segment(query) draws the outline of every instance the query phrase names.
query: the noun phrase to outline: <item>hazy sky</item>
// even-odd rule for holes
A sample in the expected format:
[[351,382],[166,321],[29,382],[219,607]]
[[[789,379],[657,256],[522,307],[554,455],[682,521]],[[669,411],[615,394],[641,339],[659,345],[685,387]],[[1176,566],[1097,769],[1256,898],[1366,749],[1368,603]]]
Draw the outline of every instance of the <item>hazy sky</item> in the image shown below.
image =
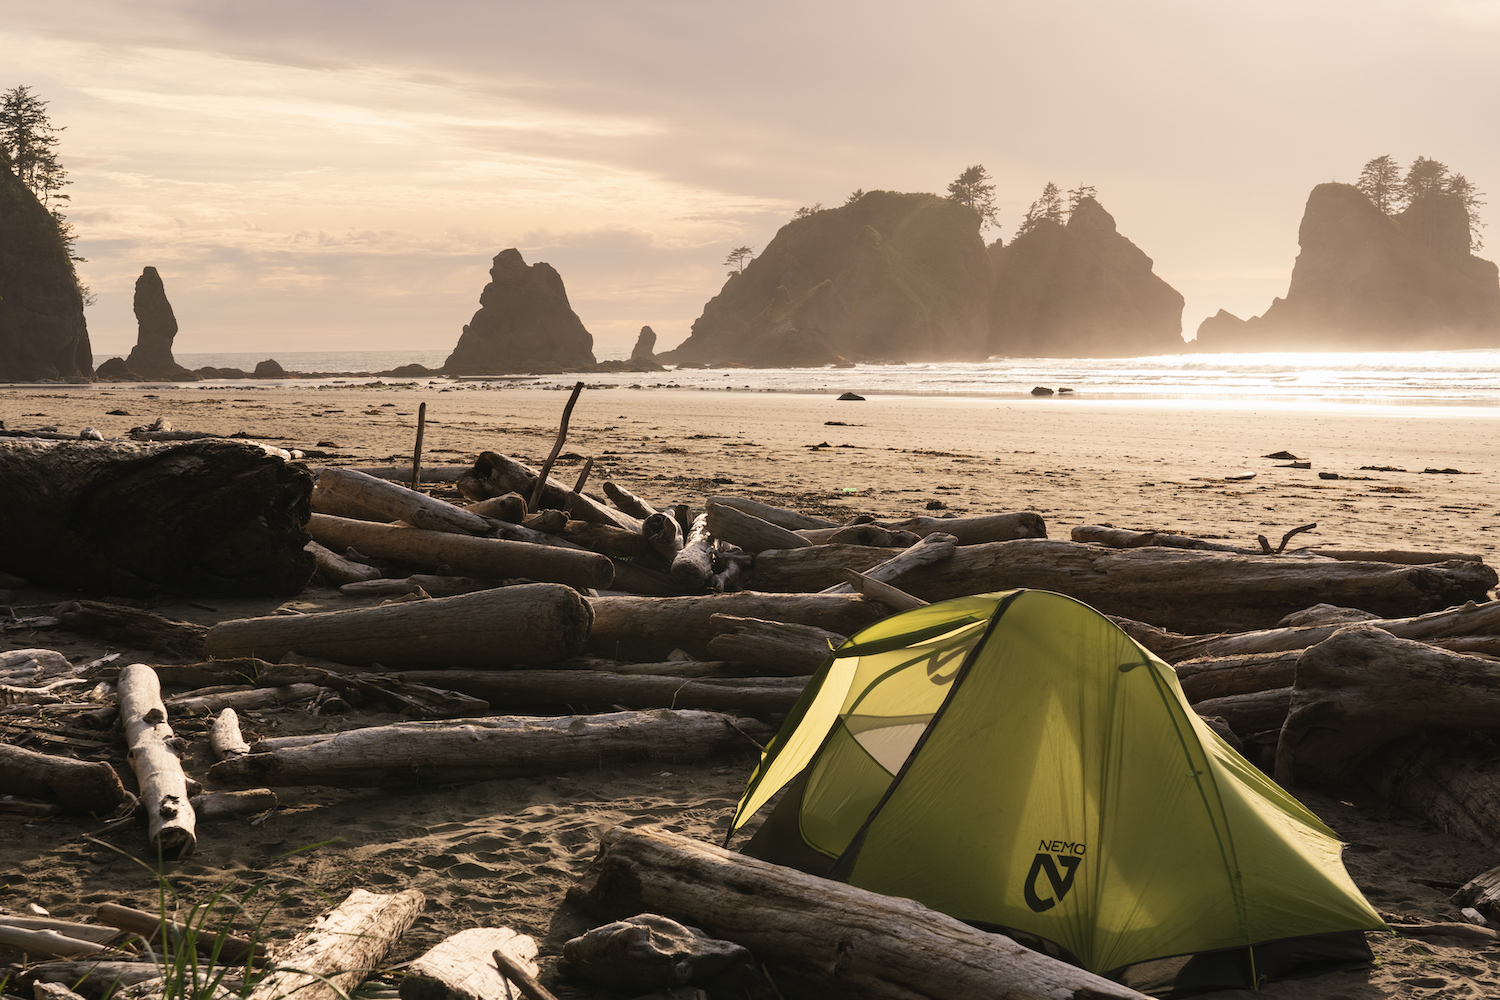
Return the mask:
[[1090,2],[624,3],[410,0],[213,0],[0,0],[0,89],[31,85],[60,124],[84,279],[99,297],[87,316],[96,353],[126,353],[134,342],[133,280],[148,263],[160,269],[181,326],[175,352],[407,349],[449,351],[474,311],[493,255],[508,246],[557,267],[600,355],[627,353],[643,323],[657,330],[660,349],[676,346],[724,279],[723,256],[742,242],[762,248],[799,205],[839,205],[853,188],[940,192],[965,166],[982,162],[996,180],[1004,239],[1046,181],[1093,184],[1123,232],[1155,260],[1157,273],[1186,295],[1185,331],[1221,307],[1249,316],[1286,291],[1305,196],[1321,180],[1352,181],[1370,156],[1437,157],[1500,200],[1500,1]]

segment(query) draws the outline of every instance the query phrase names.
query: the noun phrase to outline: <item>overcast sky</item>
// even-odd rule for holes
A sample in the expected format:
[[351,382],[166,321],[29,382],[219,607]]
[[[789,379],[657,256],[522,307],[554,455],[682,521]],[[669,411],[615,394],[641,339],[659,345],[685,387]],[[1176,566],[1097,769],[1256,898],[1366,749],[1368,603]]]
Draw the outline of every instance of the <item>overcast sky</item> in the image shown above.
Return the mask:
[[487,0],[261,0],[255,3],[194,0],[0,0],[0,90],[25,83],[46,101],[61,134],[85,281],[99,297],[87,316],[96,353],[126,353],[134,342],[133,281],[145,264],[159,268],[181,326],[175,352],[401,349],[448,351],[473,313],[492,257],[507,246],[557,267],[601,357],[627,352],[644,323],[657,330],[659,349],[676,346],[724,279],[723,257],[739,243],[762,248],[799,205],[839,205],[853,188],[940,192],[966,166],[982,162],[995,179],[1004,239],[1045,182],[1093,184],[1122,232],[1154,259],[1157,273],[1186,296],[1186,334],[1219,308],[1256,315],[1287,288],[1303,204],[1316,182],[1353,179],[1371,156],[1436,157],[1500,200],[1500,3],[1490,0],[1229,3],[1092,0],[1081,2],[644,3]]

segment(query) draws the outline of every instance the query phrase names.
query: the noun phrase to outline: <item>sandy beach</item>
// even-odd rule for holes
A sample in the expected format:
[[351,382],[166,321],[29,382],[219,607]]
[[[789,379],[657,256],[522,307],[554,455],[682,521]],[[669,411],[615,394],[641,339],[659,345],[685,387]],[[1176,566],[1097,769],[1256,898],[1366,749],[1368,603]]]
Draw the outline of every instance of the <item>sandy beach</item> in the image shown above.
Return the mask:
[[[588,456],[595,461],[590,483],[613,480],[659,506],[727,492],[829,516],[1036,511],[1057,539],[1083,523],[1171,531],[1247,545],[1314,521],[1292,544],[1350,549],[1394,548],[1473,552],[1497,564],[1500,412],[1442,407],[1341,406],[1297,408],[1267,404],[872,396],[863,401],[740,390],[599,389],[580,396],[557,477],[570,481]],[[586,926],[561,897],[594,854],[598,834],[617,824],[652,824],[717,842],[755,759],[749,747],[742,757],[689,766],[634,765],[559,776],[408,790],[287,790],[282,808],[257,826],[233,822],[204,827],[197,854],[165,871],[180,900],[189,905],[220,889],[263,884],[250,907],[278,934],[289,934],[350,889],[420,888],[428,907],[393,959],[404,962],[447,935],[474,924],[507,924],[539,938],[547,970],[566,939]],[[95,428],[108,438],[163,416],[178,429],[237,434],[306,453],[308,463],[363,466],[411,463],[418,404],[427,403],[423,465],[466,465],[487,448],[539,465],[551,447],[565,393],[475,383],[368,387],[51,385],[0,387],[0,418],[5,428]],[[0,907],[17,912],[34,903],[59,917],[81,919],[108,900],[154,910],[159,886],[135,826],[94,838],[97,822],[61,820],[0,823]],[[1451,889],[1500,862],[1496,852],[1363,802],[1308,797],[1309,805],[1345,837],[1348,869],[1377,910],[1428,920],[1459,920]],[[1270,986],[1264,995],[1289,998],[1474,997],[1500,994],[1500,942],[1371,933],[1375,968]],[[116,650],[147,663],[161,656],[53,631],[11,631],[0,636],[0,649],[54,647],[75,662]],[[165,616],[203,622],[270,612],[283,601],[182,601],[154,608]],[[247,736],[338,729],[341,721],[290,709],[248,713]],[[183,719],[177,731],[191,743],[190,770],[207,764],[206,719]],[[340,605],[338,592],[314,586],[290,603],[303,610]],[[22,589],[9,602],[31,606],[68,595]],[[1312,464],[1299,470],[1264,456],[1285,450]]]

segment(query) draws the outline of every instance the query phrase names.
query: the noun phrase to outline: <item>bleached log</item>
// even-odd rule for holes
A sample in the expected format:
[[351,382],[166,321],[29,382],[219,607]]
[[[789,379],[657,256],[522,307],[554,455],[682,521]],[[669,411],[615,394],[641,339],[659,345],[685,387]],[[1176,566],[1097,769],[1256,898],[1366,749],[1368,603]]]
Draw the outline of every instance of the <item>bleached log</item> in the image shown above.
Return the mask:
[[708,531],[708,518],[706,513],[695,518],[682,546],[672,561],[671,576],[680,588],[689,591],[700,591],[706,588],[713,574],[712,555],[713,538]]
[[615,576],[608,589],[617,592],[663,597],[676,596],[682,592],[670,575],[633,562],[619,559],[613,561]]
[[379,966],[397,940],[409,929],[423,909],[426,897],[414,888],[392,895],[373,893],[356,888],[337,908],[317,919],[309,929],[296,936],[278,957],[277,968],[259,982],[248,995],[247,1000],[341,1000],[354,994],[355,987]]
[[278,798],[271,789],[260,788],[232,791],[221,791],[205,792],[192,796],[190,801],[198,818],[205,821],[253,816],[275,808],[278,804]]
[[352,497],[363,507],[377,512],[381,521],[403,521],[415,528],[480,536],[488,535],[491,531],[489,520],[477,514],[396,483],[344,468],[324,467],[318,477],[319,488],[334,494]]
[[[550,476],[535,509],[564,509],[574,518],[639,531],[641,521],[622,511],[608,506],[584,494],[576,493]],[[493,497],[514,491],[524,497],[532,497],[539,473],[527,465],[499,453],[487,451],[481,453],[472,470],[472,481],[484,484]],[[487,497],[471,496],[475,501]]]
[[657,513],[657,508],[627,489],[611,481],[605,481],[601,487],[606,496],[616,507],[635,518],[645,519]]
[[909,610],[930,604],[889,584],[881,582],[852,569],[845,569],[844,574],[845,581],[858,593],[884,604],[894,612]]
[[848,640],[846,636],[813,626],[770,621],[756,618],[716,614],[710,617],[710,626],[720,631],[707,642],[708,655],[719,659],[751,663],[771,673],[787,676],[805,676],[816,672],[832,651]]
[[164,705],[175,715],[192,715],[213,714],[232,709],[249,710],[309,700],[318,696],[324,690],[316,684],[300,683],[282,686],[260,687],[241,687],[231,690],[212,692],[195,692],[166,699]]
[[615,828],[604,835],[601,854],[569,898],[611,919],[648,911],[667,916],[748,948],[788,995],[867,1000],[951,1000],[962,997],[1003,997],[1009,1000],[1143,1000],[1143,994],[1025,948],[1003,935],[983,932],[911,900],[882,895],[755,859],[661,830]]
[[[1047,538],[1045,519],[1032,511],[944,518],[922,516],[899,519],[874,520],[869,526],[892,532],[903,532],[922,537],[938,532],[955,536],[960,546],[1028,538]],[[798,533],[818,544],[847,540],[840,536],[845,532],[865,526],[847,526],[836,528],[804,530]],[[885,543],[864,542],[863,544],[881,544]]]
[[[951,559],[957,548],[957,538],[948,534],[936,532],[924,536],[921,540],[897,554],[863,571],[864,575],[878,582],[894,584],[916,570]],[[824,588],[822,593],[855,593],[853,586],[846,581]]]
[[1325,603],[1320,603],[1285,616],[1277,622],[1277,628],[1309,625],[1348,624],[1377,620],[1380,616],[1355,608],[1347,608]]
[[1070,537],[1072,541],[1080,543],[1093,543],[1114,548],[1134,548],[1151,546],[1242,553],[1247,554],[1259,551],[1173,533],[1132,530],[1094,525],[1082,525],[1071,528]]
[[497,497],[473,502],[464,510],[491,520],[498,520],[513,524],[519,524],[529,515],[525,499],[520,494],[512,492]]
[[732,507],[778,526],[795,531],[839,527],[838,522],[825,518],[806,515],[739,496],[716,495],[708,498],[709,502],[722,504]]
[[310,541],[305,548],[314,555],[316,563],[316,573],[328,585],[337,587],[354,583],[377,580],[383,575],[378,568],[348,559],[315,541]]
[[[435,484],[456,484],[465,472],[469,471],[467,466],[447,466],[429,467],[425,466],[420,469],[420,482]],[[340,466],[340,468],[402,483],[410,482],[412,472],[410,465],[399,466],[355,467]],[[324,466],[309,466],[315,474],[320,472]]]
[[89,762],[52,755],[0,743],[0,794],[58,802],[69,809],[107,815],[117,810],[131,799],[113,768],[105,762]]
[[707,643],[717,632],[710,621],[714,613],[817,626],[832,632],[849,636],[889,615],[882,604],[855,595],[777,594],[743,591],[737,593],[669,598],[603,597],[589,599],[595,614],[588,650],[595,655],[640,660],[665,659],[676,648],[708,660]]
[[455,596],[490,588],[486,584],[469,577],[443,576],[427,574],[413,574],[399,579],[372,579],[348,583],[340,587],[340,592],[350,596],[367,595],[399,595],[415,593],[419,590],[433,597]]
[[1319,548],[1311,550],[1318,555],[1339,560],[1366,561],[1417,565],[1438,563],[1457,560],[1464,561],[1483,562],[1483,556],[1477,553],[1457,552],[1427,552],[1408,550],[1348,550]]
[[674,517],[661,513],[655,513],[643,520],[642,533],[651,547],[660,555],[673,561],[683,545],[683,540],[681,528]]
[[[28,981],[61,983],[80,991],[86,996],[96,996],[161,978],[161,969],[159,963],[143,961],[110,961],[95,959],[72,959],[41,963],[27,967],[23,978]],[[221,986],[232,987],[238,980],[221,980]]]
[[1431,726],[1483,729],[1493,728],[1500,715],[1500,664],[1485,658],[1448,652],[1365,625],[1347,626],[1300,655],[1288,715],[1277,749],[1276,778],[1279,783],[1326,789],[1336,787],[1368,751]]
[[250,752],[249,744],[243,737],[240,726],[238,716],[234,709],[226,707],[219,713],[210,729],[210,745],[216,760],[243,755]]
[[707,505],[706,526],[709,535],[733,544],[748,552],[756,553],[769,549],[783,549],[803,547],[812,544],[801,535],[729,505],[710,499]]
[[180,858],[192,853],[196,846],[195,815],[188,799],[186,779],[176,747],[178,743],[167,719],[157,674],[146,664],[131,664],[121,670],[117,683],[119,718],[129,748],[128,758],[139,784],[141,801],[147,817],[149,842],[152,849],[163,856]]
[[253,655],[274,660],[292,651],[344,663],[381,663],[389,667],[442,664],[461,665],[553,662],[583,652],[594,616],[590,605],[572,589],[556,584],[530,584],[425,601],[297,616],[272,616],[222,622],[212,627],[205,647],[211,657],[224,658]]
[[69,677],[73,672],[72,665],[65,656],[53,650],[41,648],[25,648],[0,652],[0,682],[29,684],[54,677]]
[[0,951],[20,952],[35,958],[66,958],[95,953],[102,950],[102,945],[98,942],[73,938],[59,931],[43,929],[24,929],[5,925],[4,918],[0,916]]
[[400,676],[456,691],[484,700],[494,711],[510,711],[539,706],[568,706],[570,710],[618,705],[630,709],[668,708],[765,714],[788,711],[800,695],[807,679],[803,676],[745,677],[703,677],[667,676],[588,670],[541,670],[509,669],[412,671]]
[[438,782],[457,783],[556,773],[600,766],[601,762],[653,759],[668,762],[698,762],[721,750],[750,748],[746,734],[765,734],[768,728],[752,720],[710,712],[660,710],[551,718],[503,716],[446,723],[416,722],[358,729],[330,735],[323,740],[219,762],[210,768],[210,779],[221,785],[328,785],[346,787]]
[[444,940],[410,963],[401,981],[400,994],[402,1000],[511,1000],[519,987],[513,985],[509,991],[492,957],[495,951],[502,951],[534,977],[540,971],[535,961],[539,948],[534,938],[505,927],[478,927],[462,931]]
[[527,578],[538,581],[563,583],[583,589],[609,586],[613,573],[609,559],[597,553],[397,526],[313,514],[307,527],[316,540],[337,551],[351,546],[368,555],[434,567],[447,566],[454,574],[498,578]]

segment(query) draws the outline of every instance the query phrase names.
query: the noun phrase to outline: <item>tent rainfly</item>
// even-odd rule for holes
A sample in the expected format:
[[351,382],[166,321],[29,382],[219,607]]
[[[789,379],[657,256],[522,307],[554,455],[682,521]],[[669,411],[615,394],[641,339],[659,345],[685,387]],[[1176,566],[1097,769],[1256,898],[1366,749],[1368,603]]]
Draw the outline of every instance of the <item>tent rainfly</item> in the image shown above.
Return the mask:
[[747,853],[893,896],[903,896],[982,927],[1014,934],[1094,972],[1133,982],[1171,983],[1174,990],[1242,985],[1369,962],[1362,931],[1386,927],[1346,874],[1336,833],[1216,735],[1187,704],[1173,670],[1095,610],[1063,595],[1033,589],[948,600],[895,615],[853,636],[824,663],[761,758],[731,822],[731,835],[786,785],[789,791],[744,849]]

